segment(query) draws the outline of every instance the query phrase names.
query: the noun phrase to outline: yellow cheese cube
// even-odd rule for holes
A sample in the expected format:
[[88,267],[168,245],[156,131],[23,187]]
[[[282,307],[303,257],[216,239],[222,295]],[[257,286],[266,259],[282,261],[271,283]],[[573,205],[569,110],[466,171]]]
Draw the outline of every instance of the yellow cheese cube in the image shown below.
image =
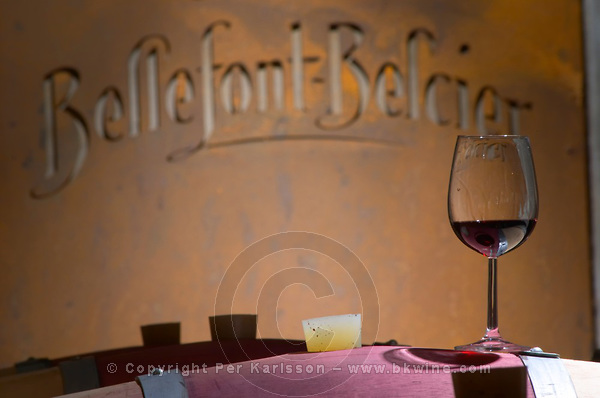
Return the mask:
[[340,350],[361,347],[361,314],[348,314],[344,315],[330,316],[303,320],[302,323],[308,352],[316,352]]

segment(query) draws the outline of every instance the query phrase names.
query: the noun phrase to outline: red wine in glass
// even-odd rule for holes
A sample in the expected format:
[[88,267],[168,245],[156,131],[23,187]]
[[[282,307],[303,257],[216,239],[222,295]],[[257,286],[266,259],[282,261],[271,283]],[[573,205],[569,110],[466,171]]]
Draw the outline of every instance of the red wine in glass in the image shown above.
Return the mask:
[[535,173],[529,139],[523,136],[505,135],[489,135],[487,136],[459,136],[456,141],[448,194],[448,212],[451,226],[458,238],[467,246],[488,258],[488,311],[486,332],[482,339],[474,343],[456,347],[457,350],[517,352],[530,349],[504,340],[500,335],[498,324],[497,289],[497,258],[502,255],[518,247],[529,237],[537,222],[538,212],[538,199]]
[[536,219],[529,219],[527,220],[501,220],[483,221],[451,222],[451,225],[458,238],[466,245],[487,257],[497,257],[521,245],[529,236],[535,227]]

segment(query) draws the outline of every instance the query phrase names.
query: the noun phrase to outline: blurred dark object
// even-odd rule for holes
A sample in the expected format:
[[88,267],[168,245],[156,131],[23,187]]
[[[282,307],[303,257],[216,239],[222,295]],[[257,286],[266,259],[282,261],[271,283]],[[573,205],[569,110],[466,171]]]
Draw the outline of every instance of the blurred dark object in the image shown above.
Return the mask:
[[410,345],[398,343],[395,339],[392,339],[385,342],[374,342],[373,345],[376,346],[399,346],[410,347]]
[[486,371],[478,370],[473,372],[469,371],[463,372],[458,371],[452,373],[452,381],[456,398],[483,398],[487,397],[491,398],[502,397],[523,398],[527,398],[527,371],[525,367],[514,367],[494,368],[490,367]]
[[35,371],[49,368],[55,366],[48,358],[35,358],[31,357],[26,360],[15,364],[16,373],[26,373]]
[[59,363],[59,367],[61,372],[63,384],[64,393],[67,394],[95,389],[100,387],[99,378],[95,358],[90,356],[64,361]]
[[211,335],[211,339],[214,341],[246,339],[256,339],[257,329],[257,314],[226,314],[224,315],[209,316],[209,322]]
[[150,347],[170,345],[176,345],[180,344],[180,322],[174,322],[172,323],[167,323],[153,324],[141,326],[142,339],[144,347]]

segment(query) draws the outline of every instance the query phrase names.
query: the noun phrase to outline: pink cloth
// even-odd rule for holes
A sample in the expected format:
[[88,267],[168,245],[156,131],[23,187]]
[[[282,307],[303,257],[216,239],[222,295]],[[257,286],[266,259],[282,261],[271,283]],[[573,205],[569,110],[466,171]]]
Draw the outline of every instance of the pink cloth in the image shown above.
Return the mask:
[[[288,396],[307,396],[321,394],[326,396],[437,397],[454,397],[452,372],[466,374],[481,372],[487,374],[501,368],[524,368],[523,364],[519,357],[511,354],[484,354],[417,348],[378,346],[370,346],[357,349],[320,353],[286,354],[268,358],[225,365],[221,365],[184,374],[190,398],[214,396],[227,397]],[[526,380],[524,396],[533,398],[534,394],[530,383]]]

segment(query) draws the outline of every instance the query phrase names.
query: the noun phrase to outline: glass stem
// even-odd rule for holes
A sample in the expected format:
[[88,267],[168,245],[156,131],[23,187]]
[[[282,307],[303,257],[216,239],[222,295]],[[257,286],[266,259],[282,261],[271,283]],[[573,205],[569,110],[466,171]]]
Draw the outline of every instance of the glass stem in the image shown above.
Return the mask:
[[497,257],[490,257],[488,260],[488,299],[487,322],[487,330],[484,337],[493,339],[500,338],[500,334],[498,328],[498,313],[497,290]]

